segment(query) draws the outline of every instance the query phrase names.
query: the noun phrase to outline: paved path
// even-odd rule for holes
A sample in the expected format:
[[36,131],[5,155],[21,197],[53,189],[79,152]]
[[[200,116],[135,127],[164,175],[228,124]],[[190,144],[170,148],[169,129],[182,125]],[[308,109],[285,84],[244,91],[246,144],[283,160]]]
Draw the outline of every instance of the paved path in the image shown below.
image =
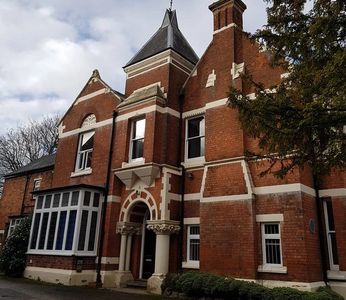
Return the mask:
[[168,299],[159,296],[135,294],[131,294],[112,290],[98,289],[83,287],[68,287],[60,285],[53,285],[22,279],[14,279],[1,276],[0,279],[0,299],[10,300],[15,299],[23,299],[27,300],[36,299],[50,300],[51,299],[78,300],[80,299],[85,300],[89,299],[104,300],[153,300]]

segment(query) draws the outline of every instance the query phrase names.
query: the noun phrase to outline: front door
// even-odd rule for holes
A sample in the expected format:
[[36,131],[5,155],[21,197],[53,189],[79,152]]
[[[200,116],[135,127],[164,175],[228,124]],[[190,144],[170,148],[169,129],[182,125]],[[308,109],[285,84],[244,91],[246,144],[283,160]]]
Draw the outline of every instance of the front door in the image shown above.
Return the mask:
[[153,231],[146,228],[145,230],[143,255],[143,263],[142,261],[143,266],[142,271],[142,279],[147,279],[151,277],[154,272],[155,266],[155,257],[156,239],[156,235]]

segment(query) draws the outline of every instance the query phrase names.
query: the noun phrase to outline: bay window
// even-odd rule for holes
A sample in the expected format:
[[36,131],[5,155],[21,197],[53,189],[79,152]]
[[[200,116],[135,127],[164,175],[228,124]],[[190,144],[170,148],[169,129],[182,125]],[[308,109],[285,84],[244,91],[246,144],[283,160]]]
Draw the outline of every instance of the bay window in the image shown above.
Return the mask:
[[33,218],[28,253],[33,254],[72,255],[76,254],[81,255],[96,255],[97,236],[99,224],[101,204],[101,193],[96,191],[80,189],[82,190],[75,190],[58,192],[37,196]]
[[185,154],[186,160],[194,159],[204,157],[205,151],[205,120],[204,116],[198,116],[200,117],[192,118],[187,120],[186,131],[186,145]]

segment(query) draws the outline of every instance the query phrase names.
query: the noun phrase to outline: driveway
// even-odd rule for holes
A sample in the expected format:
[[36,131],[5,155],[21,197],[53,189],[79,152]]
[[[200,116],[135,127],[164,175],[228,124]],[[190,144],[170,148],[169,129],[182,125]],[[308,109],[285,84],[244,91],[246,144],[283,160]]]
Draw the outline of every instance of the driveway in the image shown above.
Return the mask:
[[152,300],[169,299],[163,297],[145,294],[145,292],[129,293],[122,291],[89,288],[87,287],[68,287],[60,285],[55,285],[23,279],[14,279],[1,276],[0,279],[0,299],[23,299],[27,300],[36,299],[45,299],[43,300],[54,299],[75,300],[80,299],[84,300],[88,299],[107,300]]

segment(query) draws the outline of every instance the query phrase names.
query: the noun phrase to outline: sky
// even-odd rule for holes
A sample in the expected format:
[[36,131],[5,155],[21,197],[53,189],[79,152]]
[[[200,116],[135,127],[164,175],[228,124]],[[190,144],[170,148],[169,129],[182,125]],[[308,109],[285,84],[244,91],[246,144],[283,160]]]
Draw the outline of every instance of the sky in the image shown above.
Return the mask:
[[[0,0],[0,135],[9,129],[25,123],[30,119],[39,120],[44,116],[64,113],[75,99],[95,69],[99,70],[101,76],[111,87],[120,92],[124,92],[125,76],[122,68],[155,32],[161,24],[165,11],[169,6],[170,0],[12,0]],[[198,55],[202,55],[212,38],[212,13],[207,9],[213,0],[174,0],[172,8],[177,10],[178,22],[181,30]],[[265,2],[261,0],[244,0],[248,8],[244,15],[244,29],[252,33],[266,22]]]

